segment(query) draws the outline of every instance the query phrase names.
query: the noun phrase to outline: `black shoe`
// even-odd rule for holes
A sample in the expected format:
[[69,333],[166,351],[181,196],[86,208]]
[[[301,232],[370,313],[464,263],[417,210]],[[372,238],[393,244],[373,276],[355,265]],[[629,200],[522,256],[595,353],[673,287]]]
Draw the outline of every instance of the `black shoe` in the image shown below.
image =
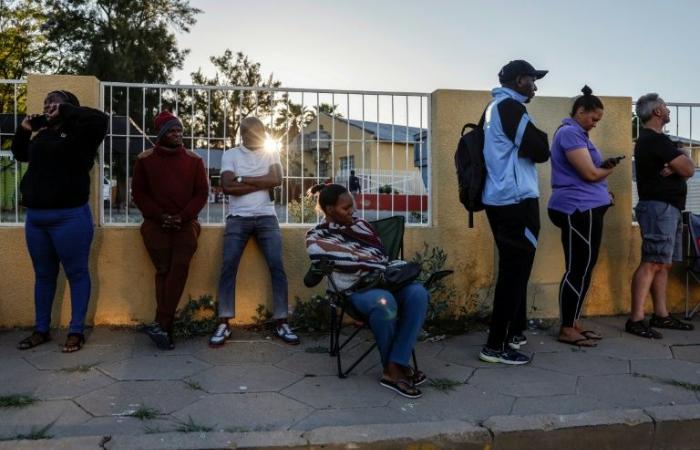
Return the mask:
[[647,326],[644,320],[636,321],[632,321],[628,319],[625,325],[625,332],[638,336],[650,339],[660,339],[663,337],[661,333],[653,329],[649,326]]
[[522,365],[530,363],[530,357],[520,352],[510,349],[502,351],[491,349],[487,347],[483,347],[479,355],[479,359],[486,362],[495,363],[500,363],[510,365]]
[[665,317],[660,317],[654,314],[653,314],[649,322],[651,327],[660,328],[679,330],[686,331],[690,331],[694,329],[694,325],[686,322],[681,321],[673,316],[669,315]]
[[154,322],[145,328],[145,332],[151,339],[156,345],[159,349],[166,350],[170,350],[174,349],[174,343],[172,339],[167,332],[163,330],[158,322]]

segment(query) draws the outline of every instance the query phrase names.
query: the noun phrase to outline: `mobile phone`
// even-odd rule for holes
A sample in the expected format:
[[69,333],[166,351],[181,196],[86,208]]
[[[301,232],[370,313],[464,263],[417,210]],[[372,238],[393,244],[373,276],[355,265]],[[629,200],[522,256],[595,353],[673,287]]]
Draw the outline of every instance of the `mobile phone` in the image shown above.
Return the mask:
[[622,156],[619,156],[611,158],[612,161],[616,164],[618,164],[623,158],[624,160],[626,156],[624,155],[620,155]]
[[32,131],[36,131],[47,126],[48,126],[48,117],[46,114],[42,114],[31,118],[29,121]]

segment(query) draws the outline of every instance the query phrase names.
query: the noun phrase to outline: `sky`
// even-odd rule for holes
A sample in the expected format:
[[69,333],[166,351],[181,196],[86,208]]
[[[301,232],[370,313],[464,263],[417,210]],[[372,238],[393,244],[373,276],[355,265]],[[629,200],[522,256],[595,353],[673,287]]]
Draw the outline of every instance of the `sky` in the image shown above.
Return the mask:
[[486,90],[497,86],[497,74],[503,64],[512,59],[526,59],[537,68],[551,71],[538,85],[538,95],[574,97],[585,83],[591,86],[595,94],[636,97],[653,90],[670,102],[700,102],[698,49],[700,42],[700,0],[557,0],[464,0],[460,1],[318,0],[191,0],[189,4],[203,10],[189,34],[177,33],[179,47],[191,49],[182,70],[174,73],[173,80],[189,84],[190,73],[200,68],[209,75],[214,71],[208,57],[222,54],[226,48],[243,52],[259,63],[264,74],[274,73],[284,87],[295,88],[431,92],[440,88]]

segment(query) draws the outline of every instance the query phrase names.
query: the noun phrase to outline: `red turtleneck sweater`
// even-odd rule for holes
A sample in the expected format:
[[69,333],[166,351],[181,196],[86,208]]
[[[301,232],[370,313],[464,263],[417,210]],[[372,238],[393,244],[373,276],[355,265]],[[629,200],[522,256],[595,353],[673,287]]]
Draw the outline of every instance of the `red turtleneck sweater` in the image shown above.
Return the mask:
[[160,223],[162,214],[175,215],[179,214],[184,222],[196,219],[198,214],[205,205],[208,198],[209,187],[202,159],[197,154],[182,147],[174,150],[157,146],[141,153],[135,163],[132,182],[132,192],[134,201],[143,214],[144,218],[156,221]]

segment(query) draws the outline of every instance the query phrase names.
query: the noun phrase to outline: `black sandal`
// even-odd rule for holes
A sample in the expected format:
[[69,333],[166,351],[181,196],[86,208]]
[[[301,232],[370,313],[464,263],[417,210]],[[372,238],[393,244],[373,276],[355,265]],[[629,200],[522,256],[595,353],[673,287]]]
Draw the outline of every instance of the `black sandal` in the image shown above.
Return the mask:
[[660,339],[664,336],[661,333],[651,328],[645,324],[644,320],[636,321],[632,321],[628,319],[625,325],[625,331],[629,333],[637,336],[646,338],[651,339]]
[[558,338],[558,342],[578,347],[582,347],[591,348],[598,346],[597,345],[594,340],[590,338],[585,337],[578,339],[573,340],[569,340]]
[[407,373],[406,375],[410,378],[414,386],[419,386],[423,384],[427,381],[428,377],[425,373],[419,370],[415,370],[411,367],[408,367],[406,371]]
[[384,378],[380,379],[380,385],[394,391],[395,392],[404,397],[411,399],[416,399],[422,397],[422,392],[418,389],[409,381],[405,379],[401,379],[394,381]]
[[35,347],[42,344],[50,341],[51,339],[49,332],[41,333],[43,332],[34,331],[31,335],[24,339],[19,342],[16,349],[23,350],[27,350]]
[[653,314],[650,320],[650,326],[652,327],[669,329],[686,331],[690,331],[694,329],[694,325],[686,322],[683,322],[676,318],[670,315],[663,317],[657,316]]
[[79,333],[69,333],[67,337],[66,341],[62,349],[62,353],[70,353],[75,352],[80,350],[85,342],[84,334]]

